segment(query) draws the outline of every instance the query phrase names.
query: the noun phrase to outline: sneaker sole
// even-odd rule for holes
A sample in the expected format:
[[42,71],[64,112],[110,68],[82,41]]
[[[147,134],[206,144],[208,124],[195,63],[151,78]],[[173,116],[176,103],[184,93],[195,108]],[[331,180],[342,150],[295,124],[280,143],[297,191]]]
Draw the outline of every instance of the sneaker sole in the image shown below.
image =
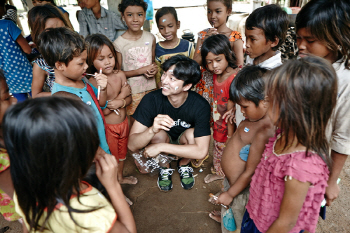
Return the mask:
[[194,178],[194,182],[192,186],[193,187],[187,188],[186,189],[180,180],[180,183],[183,189],[188,190],[192,189],[194,187],[195,183],[195,179]]

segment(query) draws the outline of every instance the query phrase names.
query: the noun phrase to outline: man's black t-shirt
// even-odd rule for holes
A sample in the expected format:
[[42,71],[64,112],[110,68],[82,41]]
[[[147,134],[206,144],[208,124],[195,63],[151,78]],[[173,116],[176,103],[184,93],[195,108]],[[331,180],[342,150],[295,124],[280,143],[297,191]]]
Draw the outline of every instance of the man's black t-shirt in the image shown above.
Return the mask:
[[175,125],[167,132],[175,141],[187,128],[194,128],[194,138],[210,135],[210,117],[211,111],[209,103],[200,95],[192,91],[188,91],[188,96],[185,102],[178,108],[174,108],[169,101],[167,97],[162,94],[162,90],[156,90],[145,95],[138,106],[133,116],[133,118],[142,124],[148,127],[152,126],[155,117],[159,114],[167,115],[175,121]]

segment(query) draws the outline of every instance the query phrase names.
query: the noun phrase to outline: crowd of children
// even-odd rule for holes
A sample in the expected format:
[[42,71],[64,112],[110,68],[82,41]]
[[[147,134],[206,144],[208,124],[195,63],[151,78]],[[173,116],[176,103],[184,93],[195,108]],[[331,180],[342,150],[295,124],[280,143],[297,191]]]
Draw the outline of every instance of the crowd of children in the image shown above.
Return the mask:
[[[350,109],[350,3],[345,0],[311,0],[301,9],[296,18],[296,29],[299,58],[282,63],[281,54],[278,50],[285,40],[289,22],[287,13],[276,5],[267,5],[254,10],[245,21],[245,58],[241,33],[229,29],[226,23],[232,11],[232,0],[207,0],[207,19],[212,27],[199,32],[196,45],[177,36],[180,22],[174,7],[162,7],[155,15],[157,27],[164,40],[157,43],[154,35],[142,29],[146,17],[147,3],[143,0],[122,0],[119,5],[120,17],[102,7],[99,0],[81,0],[82,9],[77,15],[80,26],[79,34],[73,30],[66,11],[56,6],[53,0],[43,1],[33,0],[34,7],[27,13],[31,36],[25,39],[11,17],[7,16],[0,21],[0,211],[6,219],[13,221],[22,218],[24,232],[136,232],[136,224],[120,184],[137,184],[137,177],[122,175],[128,150],[139,153],[150,161],[162,153],[177,160],[182,188],[187,189],[194,187],[193,167],[200,167],[209,154],[210,120],[212,124],[213,148],[213,166],[204,179],[205,184],[222,179],[223,189],[208,200],[212,203],[222,205],[221,211],[212,211],[208,216],[221,224],[221,231],[227,233],[239,229],[243,232],[315,232],[321,205],[324,198],[329,206],[338,196],[340,191],[337,180],[350,152]],[[161,191],[170,191],[173,187],[171,179],[174,169],[167,165],[159,168],[158,185]]]

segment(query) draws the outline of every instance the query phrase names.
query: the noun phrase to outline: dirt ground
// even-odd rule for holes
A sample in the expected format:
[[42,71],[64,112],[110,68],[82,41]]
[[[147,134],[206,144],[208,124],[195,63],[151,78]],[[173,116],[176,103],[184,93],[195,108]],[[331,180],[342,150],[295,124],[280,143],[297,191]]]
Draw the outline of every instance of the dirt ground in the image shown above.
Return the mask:
[[[209,193],[217,193],[221,188],[221,181],[216,181],[206,185],[203,180],[206,175],[210,173],[210,168],[212,164],[212,154],[202,167],[203,172],[199,172],[199,169],[195,169],[195,185],[193,189],[189,190],[184,190],[181,186],[178,172],[174,170],[173,179],[173,190],[166,193],[159,191],[156,183],[157,179],[157,174],[146,175],[138,173],[130,155],[125,163],[125,167],[124,174],[136,176],[139,180],[138,185],[123,185],[123,189],[126,196],[130,198],[134,203],[131,207],[139,233],[181,233],[179,232],[217,233],[221,231],[220,225],[209,218],[208,213],[214,209],[219,210],[220,208],[211,204],[207,201],[209,197]],[[341,183],[340,181],[341,192],[340,197],[335,201],[331,207],[327,207],[327,217],[325,221],[320,218],[316,233],[350,233],[350,159],[348,159],[341,175]],[[21,227],[18,222],[8,224],[0,214],[0,227],[9,226],[12,228],[5,233],[21,233]],[[176,169],[176,160],[171,165],[173,169]]]

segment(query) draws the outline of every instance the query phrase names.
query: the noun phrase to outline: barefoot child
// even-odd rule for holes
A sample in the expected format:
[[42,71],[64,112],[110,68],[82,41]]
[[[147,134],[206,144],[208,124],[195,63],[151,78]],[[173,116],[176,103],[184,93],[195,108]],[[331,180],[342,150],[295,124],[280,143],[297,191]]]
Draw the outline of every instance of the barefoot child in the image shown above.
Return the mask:
[[45,60],[49,66],[54,67],[55,77],[56,75],[55,82],[52,89],[52,94],[61,91],[69,92],[76,95],[81,98],[81,100],[90,106],[93,111],[97,122],[100,146],[105,153],[110,153],[110,151],[106,140],[105,125],[105,120],[101,108],[105,108],[107,104],[107,77],[103,74],[95,74],[97,85],[101,88],[97,89],[88,83],[84,78],[86,70],[89,66],[86,64],[87,54],[85,40],[78,34],[66,28],[60,27],[62,28],[50,28],[39,35],[39,50]]
[[316,229],[321,203],[324,198],[329,172],[328,167],[330,163],[329,146],[326,134],[327,125],[336,104],[337,94],[337,79],[336,74],[330,63],[323,59],[314,57],[295,60],[291,60],[282,66],[272,71],[267,78],[266,93],[269,99],[269,109],[268,114],[274,125],[281,129],[269,141],[252,178],[250,189],[250,194],[246,212],[243,219],[241,233],[253,232],[301,232],[306,231],[314,233]]
[[[221,168],[221,159],[227,140],[231,137],[234,132],[234,126],[230,123],[226,123],[222,117],[225,112],[233,108],[234,106],[233,102],[229,98],[229,92],[230,86],[238,71],[239,70],[237,66],[235,57],[230,48],[230,43],[226,36],[219,34],[218,35],[214,35],[205,40],[202,46],[201,52],[203,65],[206,69],[213,73],[214,90],[213,119],[214,122],[213,127],[214,149],[213,154],[213,161],[214,169],[212,170],[216,174],[208,174],[204,179],[204,183],[209,183],[215,180],[222,179],[224,178],[224,174]],[[191,162],[197,166],[198,167],[195,160]]]
[[[123,0],[119,5],[119,10],[123,19],[128,27],[127,31],[119,37],[113,43],[117,51],[117,57],[118,65],[124,72],[132,91],[132,103],[127,108],[127,115],[132,116],[142,98],[148,93],[156,88],[155,78],[154,77],[158,71],[158,66],[154,63],[155,59],[155,50],[156,44],[155,37],[149,32],[140,29],[144,24],[147,7],[147,3],[142,0]],[[131,116],[131,124],[133,123],[133,119]]]
[[169,58],[174,55],[181,54],[190,58],[193,58],[194,52],[194,48],[193,44],[187,40],[182,39],[177,37],[177,31],[180,27],[180,22],[178,19],[176,11],[174,7],[163,7],[158,10],[155,16],[158,29],[162,36],[165,40],[157,43],[155,51],[155,61],[158,66],[158,72],[156,76],[156,82],[159,87],[163,71],[160,66]]
[[[136,232],[135,222],[130,209],[124,198],[122,190],[117,178],[117,162],[114,156],[107,154],[100,154],[95,157],[99,144],[99,137],[95,118],[92,109],[81,101],[60,97],[47,97],[30,100],[13,107],[4,116],[4,138],[11,162],[11,176],[13,180],[15,192],[14,199],[16,206],[16,210],[24,220],[23,228],[24,232],[53,232]],[[96,163],[96,173],[102,184],[106,187],[111,203],[96,189],[82,180],[92,164],[94,159]]]
[[[107,107],[103,111],[106,122],[106,130],[107,142],[111,152],[116,158],[118,162],[118,179],[119,183],[136,184],[137,180],[134,176],[124,177],[123,174],[124,161],[127,153],[127,146],[129,131],[128,121],[126,117],[126,111],[125,107],[131,103],[131,94],[130,87],[127,82],[124,72],[116,69],[116,52],[112,43],[107,37],[101,34],[94,34],[86,37],[86,41],[88,45],[87,52],[88,56],[87,59],[87,63],[89,66],[88,73],[94,73],[102,69],[102,73],[107,76],[107,96],[108,102]],[[90,81],[96,88],[97,86],[96,80],[90,77]]]
[[7,109],[12,105],[16,104],[17,101],[15,97],[10,96],[9,89],[6,83],[4,74],[2,70],[0,70],[0,214],[2,214],[7,221],[15,221],[21,217],[16,213],[13,200],[11,199],[13,195],[14,189],[12,181],[10,174],[10,161],[3,139],[2,123],[3,117]]
[[[237,75],[233,81],[230,88],[230,99],[241,106],[241,110],[246,119],[240,124],[232,137],[227,144],[222,157],[221,165],[226,178],[224,181],[224,192],[218,197],[217,202],[219,204],[229,205],[231,209],[236,223],[237,229],[239,229],[244,213],[249,194],[247,188],[249,185],[252,176],[263,152],[268,139],[274,135],[274,128],[270,118],[267,114],[268,107],[268,103],[264,94],[264,83],[263,79],[266,69],[256,66],[245,66]],[[222,232],[228,232],[233,230],[230,226],[223,221],[224,214],[226,210],[222,208],[221,216],[214,212],[210,214],[210,217],[217,221],[222,221]]]
[[319,1],[311,1],[304,6],[297,16],[296,20],[297,38],[297,42],[299,50],[299,56],[302,57],[313,55],[321,57],[331,62],[337,74],[338,82],[338,97],[334,115],[332,115],[329,126],[329,135],[331,151],[331,155],[333,162],[326,192],[327,205],[331,205],[331,202],[337,198],[340,191],[337,181],[341,171],[350,153],[350,127],[349,123],[350,111],[350,56],[350,21],[349,17],[350,13],[350,2],[346,0],[333,1],[331,0],[321,0]]

